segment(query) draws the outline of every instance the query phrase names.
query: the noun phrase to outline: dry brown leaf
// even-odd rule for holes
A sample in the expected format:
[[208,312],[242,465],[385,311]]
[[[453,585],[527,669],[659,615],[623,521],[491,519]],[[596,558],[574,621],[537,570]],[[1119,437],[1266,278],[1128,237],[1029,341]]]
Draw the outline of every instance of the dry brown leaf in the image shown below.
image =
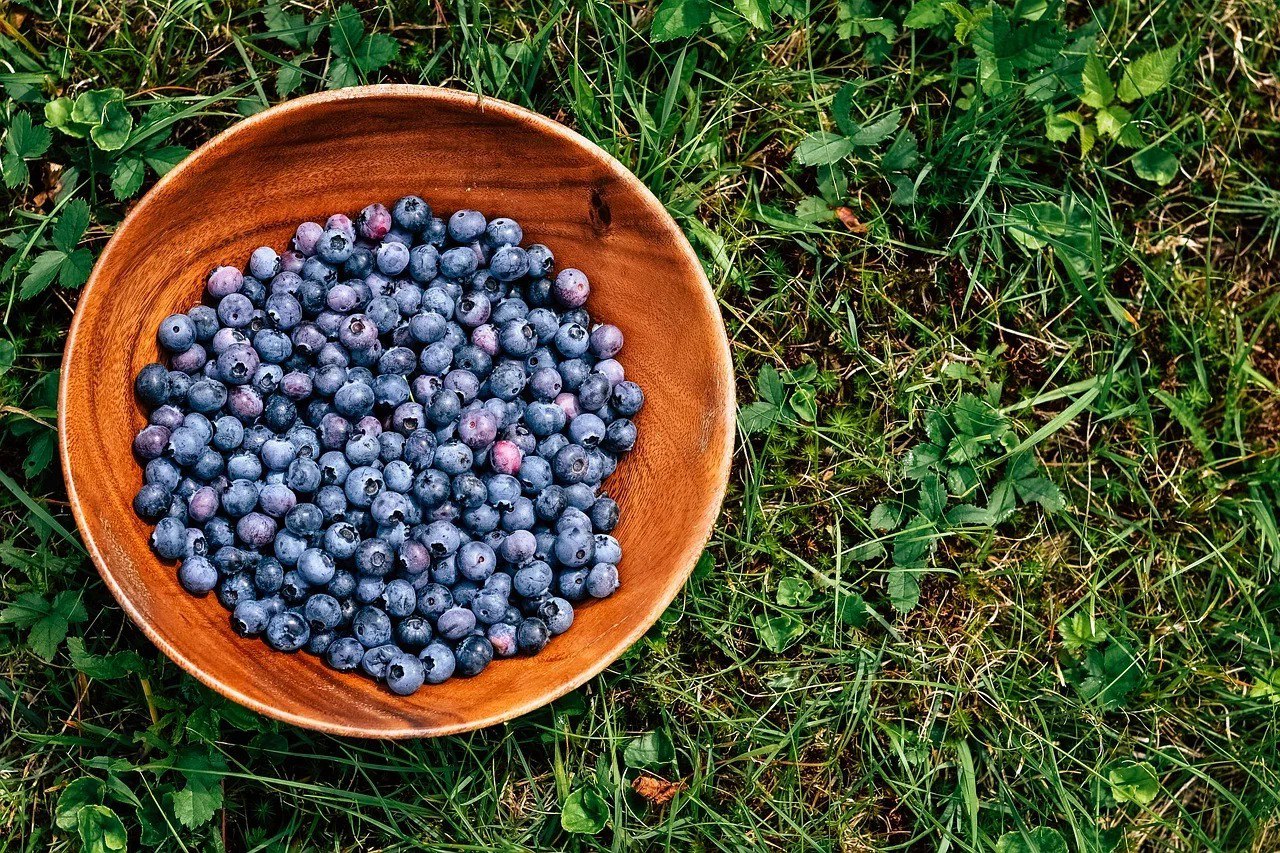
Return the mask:
[[857,234],[863,234],[867,233],[867,227],[857,216],[851,208],[845,206],[835,207],[835,214],[850,232]]
[[642,775],[633,780],[632,787],[635,792],[657,806],[663,806],[670,802],[674,796],[686,787],[686,783],[682,781],[671,782],[647,775]]

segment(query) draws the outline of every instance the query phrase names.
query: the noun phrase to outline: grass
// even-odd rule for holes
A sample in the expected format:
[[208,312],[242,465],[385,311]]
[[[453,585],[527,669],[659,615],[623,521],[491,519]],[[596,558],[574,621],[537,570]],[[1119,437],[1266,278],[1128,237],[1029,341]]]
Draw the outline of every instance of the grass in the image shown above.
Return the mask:
[[[7,88],[0,365],[0,561],[0,850],[70,849],[125,840],[132,849],[1166,850],[1266,851],[1280,846],[1280,671],[1278,326],[1280,8],[1271,0],[971,5],[668,0],[661,4],[431,2],[349,7],[85,1],[0,6],[0,80]],[[613,152],[662,198],[702,255],[729,328],[744,409],[729,501],[695,578],[651,632],[604,675],[552,707],[495,729],[428,742],[372,743],[329,738],[269,722],[210,694],[156,652],[121,614],[76,543],[53,453],[57,368],[86,249],[91,258],[154,176],[219,129],[286,96],[364,80],[427,82],[514,100],[567,123]],[[85,112],[101,141],[44,103],[118,86],[118,108]]]

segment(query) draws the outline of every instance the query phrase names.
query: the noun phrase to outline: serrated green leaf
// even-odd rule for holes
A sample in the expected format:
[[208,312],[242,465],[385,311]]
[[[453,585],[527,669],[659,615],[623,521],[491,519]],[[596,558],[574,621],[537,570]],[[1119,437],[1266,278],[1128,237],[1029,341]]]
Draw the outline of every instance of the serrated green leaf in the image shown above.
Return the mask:
[[861,87],[858,82],[850,82],[843,85],[837,92],[833,99],[832,108],[833,119],[842,134],[848,135],[857,132],[858,124],[852,120],[852,109],[857,94]]
[[1128,147],[1134,147],[1141,144],[1142,139],[1139,129],[1131,122],[1132,116],[1128,110],[1116,103],[1111,106],[1097,111],[1095,118],[1096,127],[1100,135],[1113,139]]
[[922,516],[916,516],[908,527],[897,533],[893,538],[893,563],[900,567],[919,567],[933,548],[935,528],[931,520]]
[[651,36],[654,41],[660,42],[689,36],[695,33],[710,21],[711,13],[711,4],[705,0],[664,0],[655,12],[651,27]]
[[777,424],[781,415],[781,411],[779,407],[769,402],[759,401],[740,408],[738,415],[739,424],[743,431],[749,435],[760,432],[767,432]]
[[106,103],[103,109],[101,122],[90,131],[90,138],[99,149],[106,151],[117,151],[126,144],[133,126],[132,118],[123,102],[113,100]]
[[17,354],[17,350],[13,342],[7,339],[0,339],[0,376],[5,375],[13,365],[16,359]]
[[70,253],[63,261],[60,267],[58,280],[62,287],[74,289],[79,287],[85,283],[91,273],[94,259],[91,251],[86,248],[80,248]]
[[890,572],[887,579],[887,591],[891,606],[900,613],[906,613],[914,609],[918,605],[920,594],[920,582],[916,572],[909,569],[903,569]]
[[947,472],[947,489],[949,494],[954,497],[961,498],[968,497],[982,483],[974,467],[968,464],[952,465]]
[[119,853],[127,848],[127,834],[121,821],[114,811],[104,805],[85,805],[77,813],[78,830],[82,843],[84,853]]
[[1178,173],[1179,167],[1178,159],[1161,147],[1155,146],[1139,152],[1134,156],[1132,161],[1135,173],[1142,179],[1152,181],[1160,186],[1165,186],[1174,180]]
[[901,521],[902,511],[900,507],[889,503],[879,503],[873,508],[868,522],[873,529],[884,531],[895,530]]
[[757,636],[763,645],[770,651],[776,654],[782,653],[796,641],[804,632],[804,624],[797,618],[788,613],[773,617],[766,617],[762,613],[753,617],[753,623]]
[[351,62],[344,58],[337,58],[330,63],[325,82],[326,88],[334,90],[358,85],[360,81],[355,68]]
[[659,729],[630,740],[624,750],[624,761],[627,767],[646,770],[661,770],[669,768],[675,760],[675,749],[669,736],[664,730]]
[[858,147],[866,147],[875,145],[886,139],[897,130],[901,117],[901,110],[893,109],[880,118],[859,128],[847,137],[849,143]]
[[32,440],[23,463],[23,473],[29,479],[44,471],[51,461],[56,450],[56,434],[47,430],[41,432]]
[[29,168],[25,160],[12,152],[5,152],[0,159],[0,165],[5,186],[11,189],[25,185],[29,180]]
[[831,221],[835,219],[835,214],[828,202],[822,198],[814,196],[806,196],[798,202],[795,211],[796,217],[806,222],[814,223]]
[[67,203],[52,230],[51,238],[54,245],[65,253],[69,253],[77,246],[87,229],[90,219],[90,211],[87,203],[82,199],[77,198]]
[[184,788],[173,795],[174,814],[185,827],[194,828],[209,823],[222,805],[223,799],[220,776],[226,769],[225,759],[215,753],[205,753],[193,748],[183,753],[174,767],[182,773],[186,781]]
[[144,163],[141,157],[133,155],[128,155],[118,160],[112,170],[111,181],[112,192],[118,200],[123,200],[131,197],[138,192],[142,185],[144,177]]
[[787,577],[779,581],[776,596],[777,603],[782,606],[789,607],[805,606],[811,598],[813,591],[812,586],[802,578]]
[[913,480],[918,480],[929,472],[942,459],[942,448],[929,443],[923,443],[910,448],[903,458],[903,476]]
[[1050,113],[1046,114],[1045,125],[1046,138],[1054,142],[1064,142],[1070,140],[1083,120],[1079,113],[1068,111],[1059,114]]
[[948,525],[957,527],[964,526],[989,527],[993,522],[993,518],[989,510],[970,504],[960,504],[948,510],[944,518]]
[[946,16],[941,0],[917,0],[903,19],[903,27],[907,29],[922,29],[934,27],[945,22]]
[[1082,610],[1077,611],[1059,620],[1058,630],[1065,647],[1070,650],[1074,650],[1096,646],[1102,643],[1109,635],[1103,623],[1093,617],[1092,613],[1088,613]]
[[585,786],[570,794],[562,807],[561,826],[564,831],[573,834],[593,835],[601,831],[607,823],[609,816],[608,805],[595,790]]
[[72,637],[67,640],[68,649],[71,660],[76,669],[93,679],[106,680],[120,678],[133,673],[142,672],[143,662],[136,652],[129,650],[102,656],[94,655],[86,651],[83,639]]
[[296,58],[294,64],[281,65],[277,73],[275,88],[279,98],[285,98],[296,90],[303,80],[303,73],[301,68],[302,62],[310,58],[310,54]]
[[176,145],[157,148],[148,151],[143,155],[145,161],[161,178],[174,168],[190,155],[191,151],[184,146]]
[[52,142],[52,135],[48,128],[41,126],[34,126],[30,114],[24,111],[14,113],[5,137],[5,148],[22,159],[32,159],[40,156],[46,152]]
[[770,8],[768,0],[734,0],[734,6],[738,13],[754,28],[760,30],[768,30],[770,26]]
[[1004,479],[993,488],[988,500],[987,510],[992,518],[992,523],[1000,523],[1007,519],[1016,510],[1016,495],[1013,484]]
[[55,278],[67,256],[62,251],[50,250],[38,255],[24,277],[19,293],[19,299],[28,299],[44,291]]
[[400,50],[400,45],[390,36],[379,33],[371,33],[360,42],[353,58],[355,65],[367,75],[384,67],[398,57]]
[[1110,104],[1115,95],[1115,91],[1105,65],[1100,58],[1095,55],[1089,55],[1085,61],[1082,74],[1083,95],[1081,97],[1082,102],[1098,110]]
[[795,153],[796,161],[805,166],[830,165],[839,162],[852,153],[855,147],[853,143],[845,137],[826,131],[819,131],[806,136],[798,145]]
[[1048,827],[1036,827],[1025,830],[1006,833],[999,838],[996,848],[996,853],[1069,853],[1069,849],[1063,836],[1058,830]]
[[1176,46],[1145,54],[1132,62],[1126,64],[1120,74],[1116,95],[1122,101],[1127,103],[1156,94],[1171,83],[1180,58],[1180,49]]
[[304,16],[300,14],[294,14],[284,10],[279,3],[272,3],[266,7],[263,12],[264,21],[271,35],[283,43],[295,49],[300,49],[302,45],[301,37],[306,28]]
[[895,138],[893,142],[881,157],[880,166],[883,171],[890,172],[902,171],[910,168],[916,164],[918,157],[918,142],[916,136],[909,130],[904,129]]
[[931,472],[919,480],[918,502],[919,510],[924,517],[935,522],[941,519],[946,505],[946,491],[938,474]]
[[365,27],[357,9],[351,3],[344,3],[339,8],[330,23],[329,28],[330,47],[333,54],[338,57],[349,60],[354,59],[358,48],[365,34]]
[[1151,764],[1145,761],[1138,762],[1126,761],[1108,768],[1107,777],[1113,799],[1120,803],[1132,802],[1144,807],[1149,805],[1154,801],[1160,790],[1159,780]]
[[1135,657],[1119,641],[1113,641],[1104,649],[1090,648],[1084,657],[1084,669],[1087,675],[1078,685],[1079,692],[1084,700],[1096,702],[1102,709],[1113,709],[1123,707],[1131,694],[1140,687],[1144,680],[1144,674]]
[[757,375],[756,387],[758,393],[762,399],[778,407],[782,406],[785,398],[785,392],[781,378],[777,370],[770,364],[765,363],[760,369]]
[[1046,510],[1050,512],[1060,512],[1065,506],[1065,502],[1059,489],[1053,482],[1043,477],[1030,477],[1014,481],[1014,487],[1019,497],[1026,503],[1038,503]]
[[1091,123],[1082,123],[1078,128],[1078,134],[1082,157],[1087,156],[1094,146],[1096,141],[1096,131],[1095,124]]

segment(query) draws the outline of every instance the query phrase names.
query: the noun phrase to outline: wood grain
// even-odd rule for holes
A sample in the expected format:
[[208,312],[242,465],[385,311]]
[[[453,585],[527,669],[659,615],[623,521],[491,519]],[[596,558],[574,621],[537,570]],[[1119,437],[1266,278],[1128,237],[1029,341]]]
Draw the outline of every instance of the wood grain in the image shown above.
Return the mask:
[[[301,98],[252,117],[213,139],[160,181],[131,212],[104,251],[79,301],[65,351],[60,403],[60,451],[74,515],[95,563],[121,605],[163,652],[210,687],[250,708],[293,724],[342,735],[381,737],[438,736],[509,720],[543,705],[595,676],[641,636],[679,592],[710,534],[726,489],[733,440],[734,388],[727,339],[713,293],[690,246],[657,199],[619,163],[577,133],[514,105],[447,90],[408,86],[372,86]],[[408,194],[420,194],[441,212],[470,207],[520,220],[528,241],[548,244],[560,265],[581,267],[594,283],[588,309],[624,330],[626,375],[643,385],[648,403],[638,419],[640,442],[606,485],[621,505],[622,589],[611,598],[581,607],[572,629],[535,657],[497,661],[478,677],[425,688],[406,700],[360,676],[338,674],[306,654],[283,655],[232,634],[226,613],[213,598],[195,599],[178,588],[173,565],[157,560],[146,545],[150,529],[133,515],[130,503],[143,475],[131,452],[131,436],[146,420],[130,389],[136,371],[159,356],[154,332],[162,317],[198,302],[207,270],[221,263],[242,263],[258,244],[284,248],[297,223]]]

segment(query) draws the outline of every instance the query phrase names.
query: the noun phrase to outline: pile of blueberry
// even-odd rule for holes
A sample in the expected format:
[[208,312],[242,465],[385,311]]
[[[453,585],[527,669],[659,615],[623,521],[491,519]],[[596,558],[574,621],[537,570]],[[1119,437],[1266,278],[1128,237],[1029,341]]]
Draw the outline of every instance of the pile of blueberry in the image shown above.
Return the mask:
[[624,340],[618,327],[593,324],[585,308],[589,281],[579,269],[553,270],[553,253],[542,244],[523,247],[518,223],[463,209],[442,221],[422,198],[408,195],[390,209],[372,203],[353,221],[343,214],[298,226],[290,251],[256,248],[244,273],[231,265],[215,268],[207,279],[208,302],[164,319],[158,333],[170,365],[149,364],[136,376],[135,393],[151,414],[132,447],[145,466],[145,481],[133,504],[139,517],[155,524],[151,544],[161,559],[181,561],[177,580],[192,595],[215,591],[235,630],[288,653],[304,648],[340,671],[362,670],[400,694],[484,669],[495,658],[537,652],[572,624],[575,602],[608,596],[618,588],[617,504],[599,488],[634,443],[643,394],[616,359]]

